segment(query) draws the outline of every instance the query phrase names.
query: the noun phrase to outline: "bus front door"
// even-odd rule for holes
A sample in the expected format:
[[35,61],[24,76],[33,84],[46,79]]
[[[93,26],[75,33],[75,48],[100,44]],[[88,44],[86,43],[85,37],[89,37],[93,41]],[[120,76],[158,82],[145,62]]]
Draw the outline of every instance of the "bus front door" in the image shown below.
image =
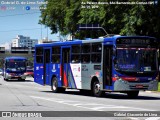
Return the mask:
[[62,66],[61,70],[62,84],[63,87],[68,87],[69,74],[69,70],[70,56],[70,48],[62,48],[62,59],[61,68]]
[[104,88],[106,88],[106,86],[111,86],[112,84],[112,58],[113,46],[104,46],[103,59],[103,81],[104,85],[103,83]]
[[44,86],[45,84],[49,84],[50,70],[49,66],[50,62],[50,49],[45,49],[44,52],[44,62],[43,75],[43,82]]

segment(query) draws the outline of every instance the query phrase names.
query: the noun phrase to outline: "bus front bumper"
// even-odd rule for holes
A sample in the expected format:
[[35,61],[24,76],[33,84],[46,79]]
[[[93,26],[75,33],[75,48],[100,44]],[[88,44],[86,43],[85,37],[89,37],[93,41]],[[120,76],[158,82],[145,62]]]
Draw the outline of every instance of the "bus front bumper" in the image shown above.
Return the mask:
[[121,91],[136,90],[142,90],[157,91],[158,89],[158,80],[154,80],[147,82],[130,82],[122,80],[116,80],[114,84],[114,91]]
[[6,79],[14,79],[12,80],[17,79],[26,79],[26,76],[24,75],[20,75],[14,76],[10,75],[6,75],[5,78]]

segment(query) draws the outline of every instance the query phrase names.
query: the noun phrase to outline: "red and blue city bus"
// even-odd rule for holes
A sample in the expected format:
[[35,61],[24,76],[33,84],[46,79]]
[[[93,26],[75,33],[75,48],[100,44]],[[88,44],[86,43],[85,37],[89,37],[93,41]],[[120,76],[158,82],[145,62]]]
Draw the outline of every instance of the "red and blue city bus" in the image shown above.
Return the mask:
[[114,91],[117,92],[127,93],[129,97],[134,97],[138,96],[140,90],[157,90],[158,88],[158,51],[158,42],[155,38],[146,36],[121,36],[115,35],[110,37],[94,39],[82,40],[76,40],[61,42],[45,43],[36,45],[35,48],[34,73],[34,81],[39,84],[44,85],[50,85],[53,92],[63,92],[66,88],[83,90],[90,90],[94,96],[101,96],[105,92],[109,91],[110,92]]
[[4,80],[13,80],[17,79],[20,80],[24,80],[26,79],[26,75],[23,74],[26,72],[27,59],[24,57],[6,57],[4,60]]

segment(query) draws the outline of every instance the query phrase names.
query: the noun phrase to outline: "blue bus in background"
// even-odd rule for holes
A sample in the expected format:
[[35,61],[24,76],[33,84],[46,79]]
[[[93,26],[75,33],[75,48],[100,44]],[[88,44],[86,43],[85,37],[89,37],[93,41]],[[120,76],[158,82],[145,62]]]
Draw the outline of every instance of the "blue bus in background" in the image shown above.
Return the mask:
[[34,71],[34,81],[39,84],[44,85],[50,85],[53,92],[63,92],[67,88],[74,89],[78,89],[81,91],[92,91],[93,96],[101,96],[105,92],[119,92],[126,93],[130,97],[137,97],[140,90],[157,90],[158,88],[159,71],[158,70],[158,42],[154,37],[142,36],[123,36],[116,35],[107,37],[95,39],[81,40],[76,40],[61,42],[45,43],[36,45],[35,48]]
[[13,79],[21,80],[25,80],[26,78],[27,77],[23,74],[26,72],[27,59],[24,57],[6,57],[4,60],[4,80],[15,80]]

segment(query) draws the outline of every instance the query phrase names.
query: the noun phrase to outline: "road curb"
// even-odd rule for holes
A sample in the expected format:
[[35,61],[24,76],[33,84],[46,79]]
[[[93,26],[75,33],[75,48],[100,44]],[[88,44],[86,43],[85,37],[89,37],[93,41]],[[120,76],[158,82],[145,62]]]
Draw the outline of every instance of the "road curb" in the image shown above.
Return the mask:
[[160,93],[159,91],[146,91],[144,92],[151,93]]

